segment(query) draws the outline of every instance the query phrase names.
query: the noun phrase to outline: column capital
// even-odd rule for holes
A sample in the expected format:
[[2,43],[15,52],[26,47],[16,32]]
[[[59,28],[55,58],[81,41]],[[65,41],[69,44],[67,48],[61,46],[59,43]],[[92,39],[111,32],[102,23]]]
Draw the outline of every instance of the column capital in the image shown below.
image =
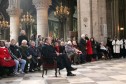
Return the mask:
[[16,15],[20,16],[20,14],[21,14],[23,10],[18,8],[10,8],[6,9],[6,10],[10,16],[16,16],[14,15],[18,16]]
[[48,9],[52,2],[52,0],[33,0],[33,4],[34,4],[37,10],[42,9],[48,8],[46,9]]

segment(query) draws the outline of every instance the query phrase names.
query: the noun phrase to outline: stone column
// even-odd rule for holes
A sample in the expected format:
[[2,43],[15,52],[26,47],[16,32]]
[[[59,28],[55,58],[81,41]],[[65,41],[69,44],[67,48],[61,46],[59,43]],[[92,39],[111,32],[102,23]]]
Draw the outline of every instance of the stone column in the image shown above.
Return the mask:
[[98,0],[98,17],[99,25],[98,23],[99,28],[100,32],[99,30],[100,34],[99,33],[100,36],[99,41],[101,41],[106,42],[107,40],[107,24],[106,17],[107,19],[106,10],[106,0]]
[[[91,34],[91,5],[90,7],[91,3],[91,0],[77,0],[77,2],[78,8],[77,6],[78,10],[78,36],[79,36],[82,34],[88,34],[89,37],[93,36]],[[80,25],[80,26],[79,27],[79,25]],[[80,38],[81,37],[79,37],[79,38]]]
[[114,9],[113,10],[114,14],[113,12],[113,19],[114,31],[115,36],[119,37],[119,0],[113,0]]
[[48,26],[48,9],[50,4],[51,6],[51,0],[33,0],[33,4],[34,4],[37,10],[37,35],[41,35],[43,37],[47,37],[48,35],[48,29],[49,31]]
[[100,29],[98,25],[99,24],[98,20],[99,22],[98,17],[99,17],[98,10],[98,0],[92,0],[92,26],[93,36],[95,39],[95,40],[99,41],[100,35]]
[[21,0],[9,0],[9,6],[7,10],[8,13],[10,17],[10,40],[13,39],[15,39],[17,41],[18,40],[19,32],[19,22],[20,22],[19,18],[22,10],[21,10],[19,5],[20,1]]
[[80,19],[80,0],[77,0],[77,20],[78,18],[77,23],[78,36],[78,42],[80,40],[81,36],[81,28],[80,24],[81,26]]

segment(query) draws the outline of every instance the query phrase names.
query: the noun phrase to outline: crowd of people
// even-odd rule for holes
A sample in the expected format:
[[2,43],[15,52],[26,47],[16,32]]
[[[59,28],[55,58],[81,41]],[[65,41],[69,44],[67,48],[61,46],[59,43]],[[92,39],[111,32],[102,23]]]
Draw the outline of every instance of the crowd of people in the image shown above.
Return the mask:
[[10,42],[0,41],[0,78],[9,77],[7,76],[12,76],[20,74],[24,74],[30,72],[40,71],[42,63],[43,63],[42,58],[43,57],[57,58],[57,65],[60,70],[64,68],[66,68],[67,74],[67,76],[74,76],[76,75],[71,72],[75,70],[78,68],[74,68],[70,65],[74,64],[73,65],[83,64],[89,62],[91,62],[103,59],[106,60],[110,60],[114,58],[125,58],[126,56],[126,40],[124,39],[119,40],[115,37],[113,40],[110,38],[107,39],[107,43],[101,42],[100,43],[96,41],[93,37],[91,38],[89,38],[87,34],[82,34],[81,37],[80,41],[78,42],[75,40],[69,40],[66,42],[63,41],[58,39],[54,39],[50,37],[44,38],[41,37],[41,35],[38,35],[38,37],[30,40],[29,41],[24,30],[22,30],[19,37],[18,36],[18,41],[17,43],[15,39],[12,39]]

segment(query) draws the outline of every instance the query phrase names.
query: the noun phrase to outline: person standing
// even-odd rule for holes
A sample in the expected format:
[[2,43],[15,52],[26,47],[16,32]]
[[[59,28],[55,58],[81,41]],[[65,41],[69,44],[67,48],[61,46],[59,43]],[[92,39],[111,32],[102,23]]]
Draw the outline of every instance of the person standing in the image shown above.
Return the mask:
[[98,59],[97,50],[98,42],[96,41],[95,40],[93,37],[90,39],[92,45],[93,55],[92,54],[93,61],[96,61]]
[[83,35],[82,33],[81,38],[79,44],[80,49],[85,56],[86,54],[86,41],[84,33]]
[[87,62],[91,62],[92,61],[92,57],[93,53],[91,41],[87,38],[86,48],[87,54],[87,58],[86,56]]
[[116,36],[115,38],[112,42],[113,47],[113,51],[114,55],[113,58],[119,58],[120,56],[119,57],[120,53],[120,47],[121,43],[120,42],[117,38]]
[[126,40],[124,38],[120,40],[121,46],[121,48],[120,55],[124,57],[122,58],[126,58]]
[[36,43],[36,47],[40,46],[39,45],[39,42],[43,40],[42,39],[41,35],[38,35],[38,38],[36,38],[36,42],[34,43]]
[[18,38],[18,43],[20,47],[22,43],[22,40],[26,40],[28,45],[29,45],[28,42],[29,44],[28,38],[27,38],[25,30],[21,30],[20,35]]
[[108,37],[107,40],[107,44],[106,45],[108,48],[110,58],[111,60],[111,58],[114,54],[113,55],[113,50],[112,39]]

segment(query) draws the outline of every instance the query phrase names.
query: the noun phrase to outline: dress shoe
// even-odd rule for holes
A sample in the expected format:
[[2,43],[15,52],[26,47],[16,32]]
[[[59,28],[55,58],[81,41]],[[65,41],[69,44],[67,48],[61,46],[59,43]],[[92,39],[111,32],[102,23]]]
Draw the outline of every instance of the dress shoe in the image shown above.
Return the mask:
[[71,68],[70,71],[74,71],[78,69],[76,68]]
[[29,72],[34,72],[33,68],[32,70],[29,70]]
[[7,78],[8,76],[7,75],[3,75],[2,78]]
[[68,72],[67,76],[77,76],[75,74],[69,73]]

